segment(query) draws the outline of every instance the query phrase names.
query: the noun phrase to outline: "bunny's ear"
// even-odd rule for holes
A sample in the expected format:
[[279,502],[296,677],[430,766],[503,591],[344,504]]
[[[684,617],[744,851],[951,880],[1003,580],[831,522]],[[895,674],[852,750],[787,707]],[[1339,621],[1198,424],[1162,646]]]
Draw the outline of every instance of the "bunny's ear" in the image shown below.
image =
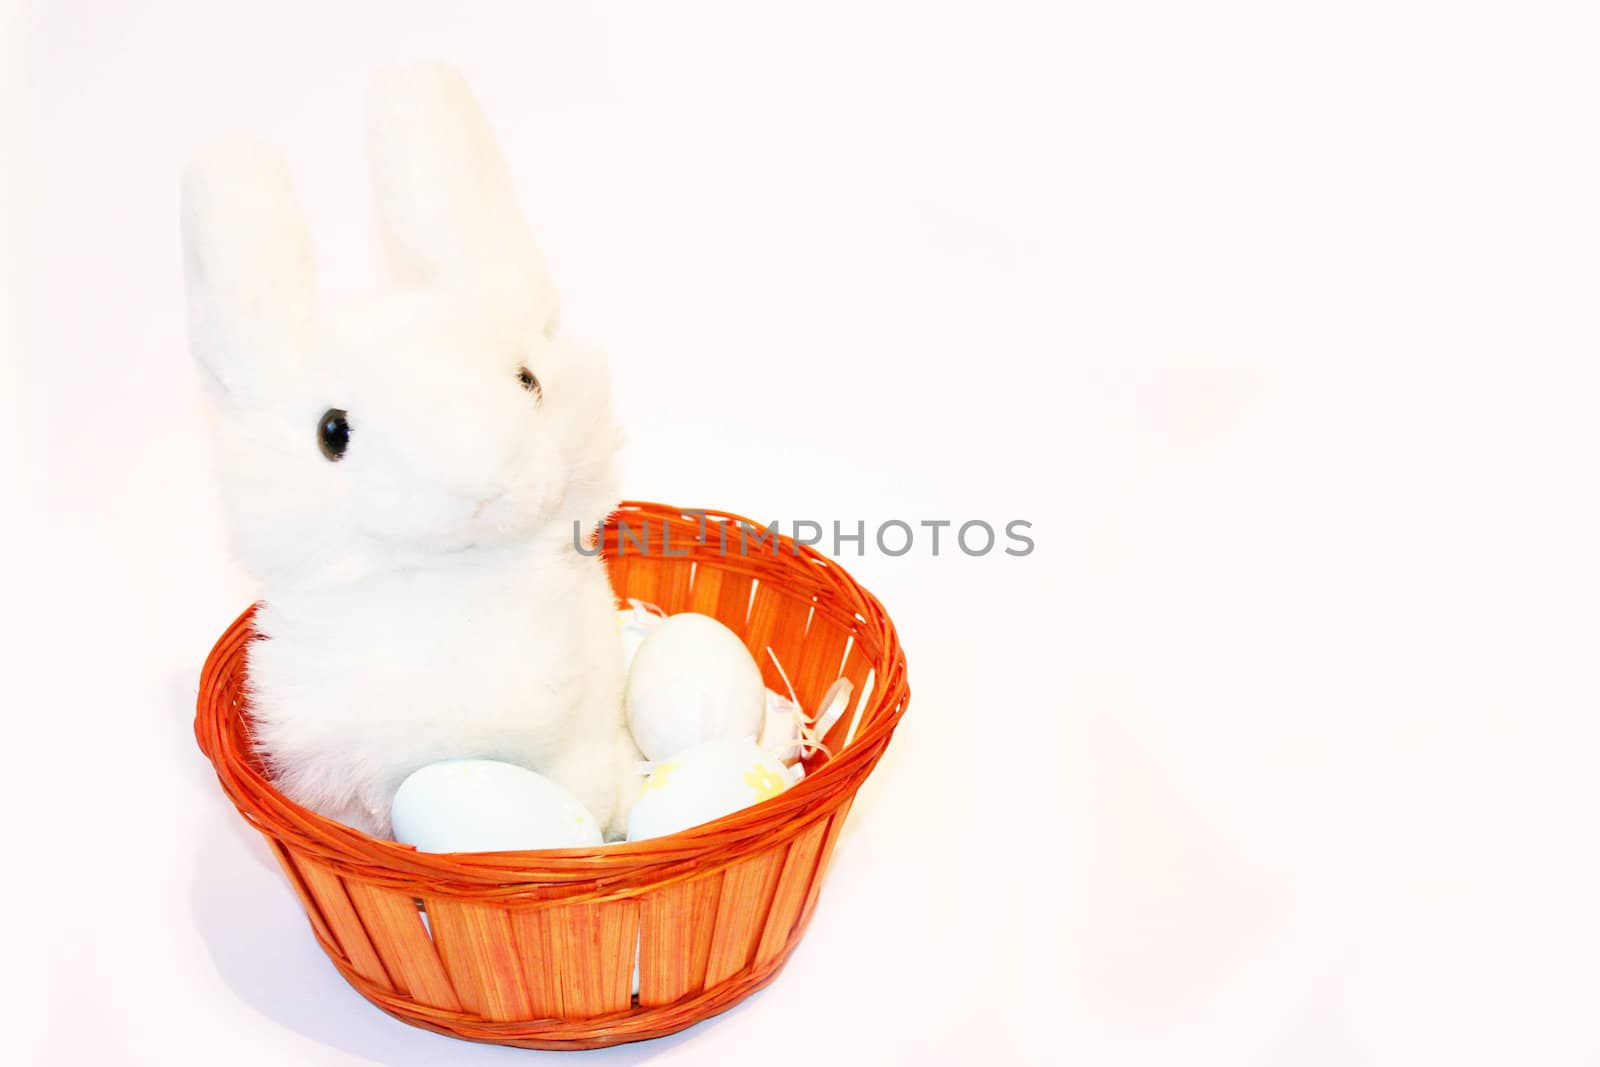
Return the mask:
[[188,295],[190,343],[194,356],[229,400],[245,407],[270,402],[304,356],[316,308],[309,236],[284,165],[276,153],[262,145],[245,143],[214,147],[194,160],[184,173],[181,218]]
[[547,335],[554,333],[558,312],[557,294],[519,208],[506,163],[486,119],[461,76],[449,67],[428,66],[387,72],[376,78],[369,101],[369,145],[376,197],[391,266],[400,281],[480,289],[513,314],[531,317]]

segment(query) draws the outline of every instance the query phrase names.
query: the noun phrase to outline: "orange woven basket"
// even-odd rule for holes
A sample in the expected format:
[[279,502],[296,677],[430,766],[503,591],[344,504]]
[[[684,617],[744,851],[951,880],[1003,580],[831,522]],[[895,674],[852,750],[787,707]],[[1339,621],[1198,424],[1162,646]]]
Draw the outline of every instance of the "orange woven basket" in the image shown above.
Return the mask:
[[[884,608],[837,564],[786,537],[743,542],[740,516],[628,502],[614,515],[602,534],[605,556],[617,596],[714,616],[742,635],[775,690],[787,690],[765,650],[772,649],[804,707],[814,708],[828,686],[843,675],[860,698],[824,739],[830,753],[809,758],[805,779],[779,796],[706,825],[662,838],[601,848],[443,855],[422,853],[333,822],[291,802],[273,787],[252,747],[244,671],[254,609],[247,610],[221,637],[204,665],[197,704],[196,737],[231,801],[266,839],[306,910],[313,933],[337,969],[367,999],[404,1022],[461,1038],[541,1049],[588,1049],[670,1034],[725,1010],[775,977],[812,917],[832,849],[860,785],[880,758],[909,699],[905,658]],[[637,944],[640,992],[631,993]]]

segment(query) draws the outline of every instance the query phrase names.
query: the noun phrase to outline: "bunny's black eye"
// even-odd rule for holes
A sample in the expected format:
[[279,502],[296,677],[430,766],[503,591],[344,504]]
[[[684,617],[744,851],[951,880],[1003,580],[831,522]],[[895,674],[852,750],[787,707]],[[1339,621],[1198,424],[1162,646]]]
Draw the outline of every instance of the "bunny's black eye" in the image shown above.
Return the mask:
[[337,461],[342,458],[348,446],[350,434],[350,428],[347,421],[347,412],[341,409],[330,409],[320,418],[317,434],[319,446],[325,457],[330,461]]
[[518,379],[522,387],[527,391],[542,399],[542,389],[537,378],[526,366],[519,368]]

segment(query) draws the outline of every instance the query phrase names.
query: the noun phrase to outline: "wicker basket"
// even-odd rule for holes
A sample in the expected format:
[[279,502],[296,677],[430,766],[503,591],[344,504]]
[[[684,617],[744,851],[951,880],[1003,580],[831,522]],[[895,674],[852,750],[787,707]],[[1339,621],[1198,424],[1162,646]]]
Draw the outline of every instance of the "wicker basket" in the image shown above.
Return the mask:
[[[405,1022],[461,1038],[543,1049],[591,1048],[667,1035],[722,1011],[774,978],[808,924],[834,845],[857,789],[879,759],[908,700],[905,657],[882,606],[835,563],[784,537],[740,551],[739,516],[629,502],[611,519],[603,537],[616,594],[715,616],[743,635],[776,690],[786,689],[765,651],[770,646],[805,706],[812,708],[836,677],[849,677],[862,699],[824,739],[833,755],[811,757],[804,780],[779,796],[701,827],[659,839],[601,848],[438,856],[368,836],[299,807],[272,788],[251,748],[247,702],[240,691],[253,608],[220,638],[202,670],[195,725],[197,738],[235,807],[263,834],[306,909],[314,935],[339,971],[367,999]],[[630,993],[638,944],[639,994]],[[634,534],[619,545],[618,520]],[[649,544],[641,551],[639,529],[648,529]]]

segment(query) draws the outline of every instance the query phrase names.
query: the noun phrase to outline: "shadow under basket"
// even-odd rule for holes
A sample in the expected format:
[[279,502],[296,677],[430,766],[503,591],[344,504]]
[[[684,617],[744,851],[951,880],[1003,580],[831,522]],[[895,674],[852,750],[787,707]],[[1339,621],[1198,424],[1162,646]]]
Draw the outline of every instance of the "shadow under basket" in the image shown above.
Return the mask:
[[[810,920],[834,845],[858,788],[880,758],[909,699],[905,658],[884,608],[837,564],[786,537],[755,541],[765,530],[737,516],[629,502],[605,526],[602,545],[616,595],[716,617],[742,636],[775,691],[788,692],[768,647],[808,710],[841,675],[853,682],[852,704],[824,740],[828,752],[807,758],[805,779],[777,797],[700,827],[665,837],[601,848],[432,855],[343,826],[290,802],[269,782],[251,744],[248,700],[243,689],[246,644],[254,637],[251,608],[222,635],[202,669],[195,734],[231,801],[268,842],[307,912],[315,936],[338,970],[368,1000],[407,1023],[460,1038],[542,1049],[592,1048],[668,1035],[725,1010],[775,977]],[[637,945],[640,992],[631,993]]]

